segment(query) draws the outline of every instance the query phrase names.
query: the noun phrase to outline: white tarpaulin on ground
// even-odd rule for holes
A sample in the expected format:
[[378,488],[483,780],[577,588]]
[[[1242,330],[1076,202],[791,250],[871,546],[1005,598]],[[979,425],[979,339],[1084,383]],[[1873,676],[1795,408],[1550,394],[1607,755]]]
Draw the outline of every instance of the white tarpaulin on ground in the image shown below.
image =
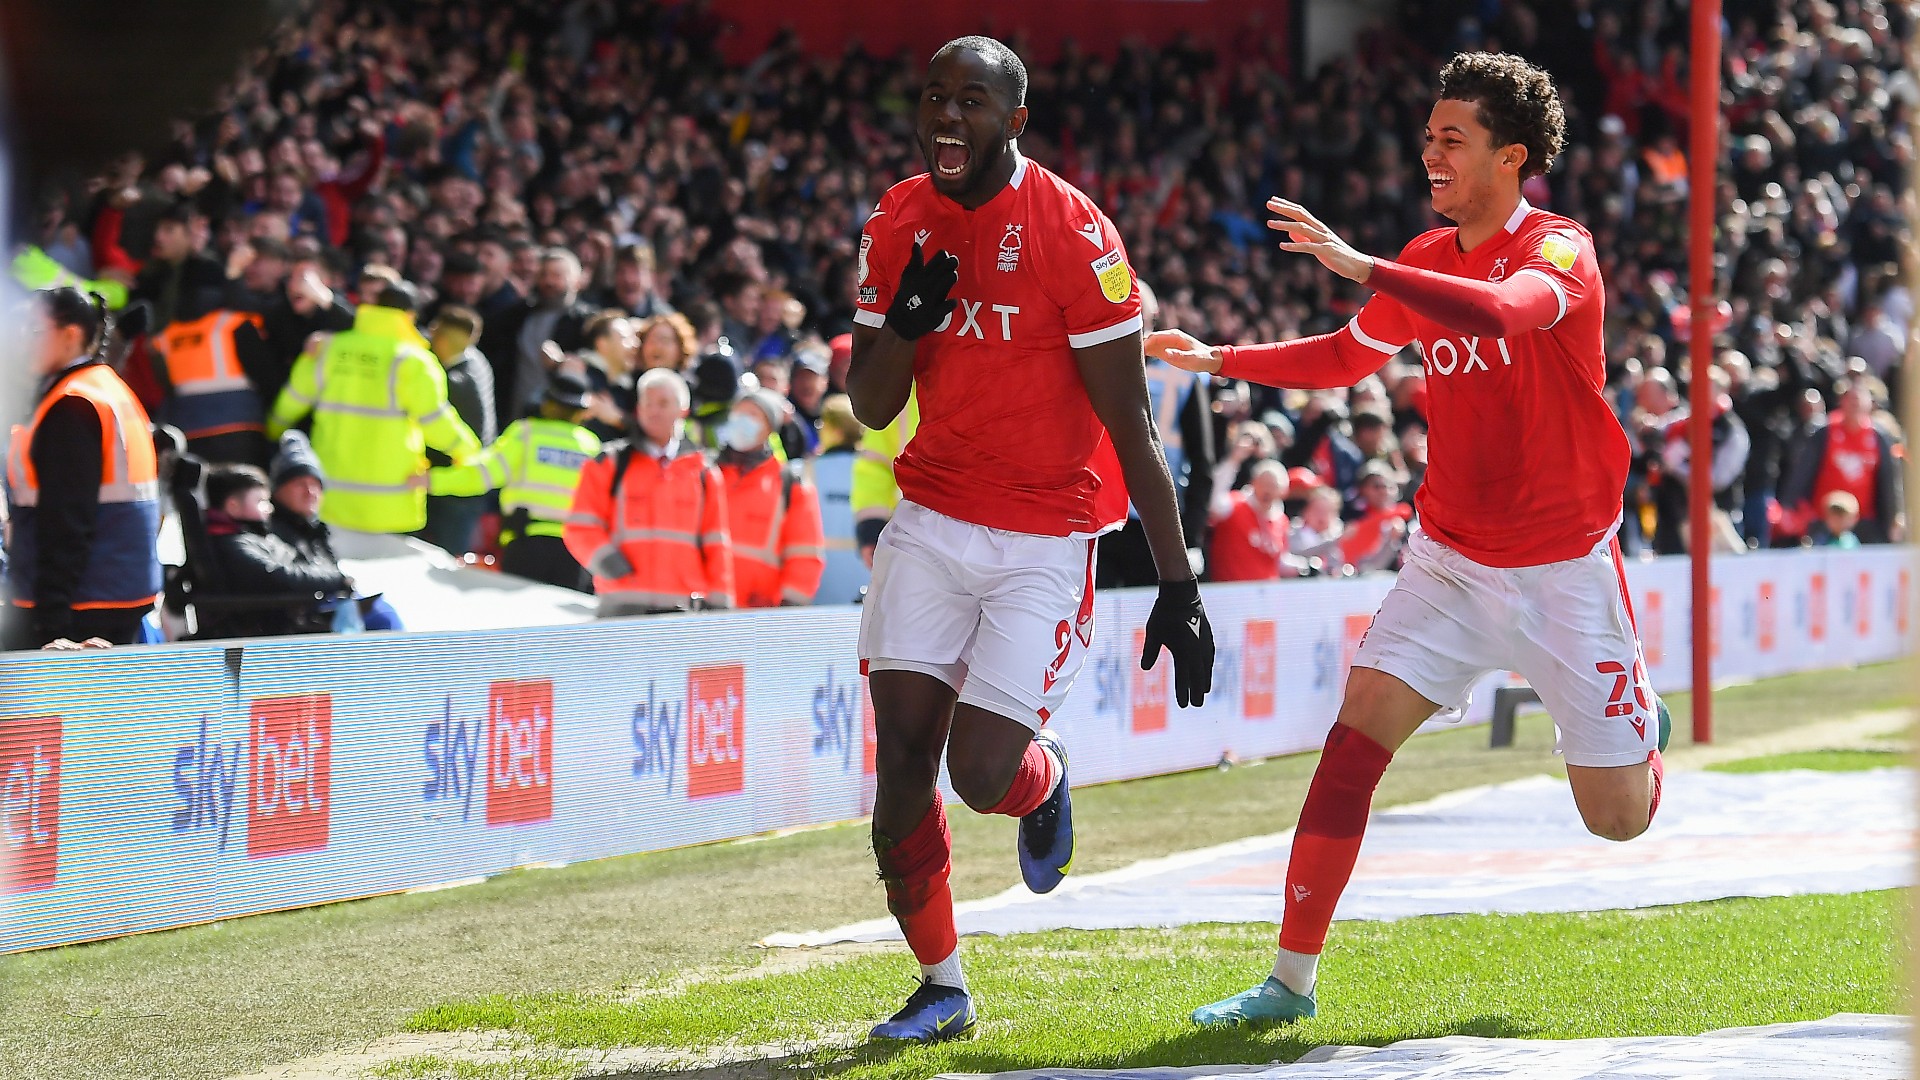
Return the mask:
[[[1733,897],[1855,892],[1905,886],[1913,881],[1913,772],[1902,768],[1843,773],[1796,771],[1748,774],[1671,773],[1657,820],[1646,835],[1622,845],[1586,833],[1565,780],[1542,776],[1457,793],[1376,814],[1370,823],[1352,884],[1341,900],[1335,918],[1380,920],[1451,913],[1569,912],[1655,906]],[[960,934],[1007,934],[1067,928],[1090,929],[1279,921],[1292,835],[1290,831],[1143,862],[1120,870],[1067,880],[1055,893],[1038,897],[1022,888],[956,908]],[[764,944],[789,947],[899,938],[894,921],[886,917],[823,932],[774,935]]]
[[1454,1037],[1403,1041],[1383,1048],[1333,1047],[1318,1049],[1292,1065],[1104,1070],[1038,1070],[993,1074],[993,1080],[1197,1080],[1226,1076],[1238,1080],[1500,1080],[1844,1080],[1895,1080],[1908,1076],[1907,1019],[1894,1016],[1841,1014],[1822,1020],[1715,1031],[1696,1037],[1653,1037],[1551,1041]]

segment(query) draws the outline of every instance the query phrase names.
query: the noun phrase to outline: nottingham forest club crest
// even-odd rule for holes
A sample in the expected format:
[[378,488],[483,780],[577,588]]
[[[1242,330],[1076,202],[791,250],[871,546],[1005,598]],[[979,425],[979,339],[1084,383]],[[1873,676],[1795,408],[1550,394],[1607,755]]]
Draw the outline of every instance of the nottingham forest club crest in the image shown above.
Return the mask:
[[1022,248],[1022,225],[1009,223],[1006,227],[1006,232],[1000,243],[998,255],[998,269],[1002,272],[1013,272],[1018,269],[1020,253]]

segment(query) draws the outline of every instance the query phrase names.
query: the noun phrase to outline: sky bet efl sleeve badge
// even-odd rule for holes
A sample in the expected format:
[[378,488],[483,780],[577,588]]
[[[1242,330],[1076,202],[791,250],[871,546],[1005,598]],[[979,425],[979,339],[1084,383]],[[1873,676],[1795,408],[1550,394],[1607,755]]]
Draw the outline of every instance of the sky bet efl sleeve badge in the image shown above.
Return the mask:
[[1542,245],[1541,254],[1548,262],[1564,272],[1570,271],[1577,260],[1579,252],[1578,242],[1575,238],[1563,233],[1548,234]]
[[1104,295],[1111,303],[1118,304],[1125,302],[1132,293],[1132,279],[1129,266],[1120,252],[1115,250],[1092,262],[1091,266],[1097,277]]

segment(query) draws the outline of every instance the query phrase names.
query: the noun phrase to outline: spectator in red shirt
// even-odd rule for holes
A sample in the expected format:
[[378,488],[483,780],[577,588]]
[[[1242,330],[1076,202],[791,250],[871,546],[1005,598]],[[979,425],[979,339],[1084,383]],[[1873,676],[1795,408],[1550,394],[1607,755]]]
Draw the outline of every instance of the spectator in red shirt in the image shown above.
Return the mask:
[[1209,513],[1213,529],[1208,559],[1212,580],[1221,582],[1274,580],[1296,574],[1288,554],[1290,523],[1284,508],[1289,486],[1286,468],[1276,460],[1263,459],[1253,464],[1251,483],[1236,491],[1217,491]]
[[1845,491],[1857,501],[1859,520],[1854,531],[1863,543],[1897,542],[1904,538],[1905,524],[1900,467],[1895,457],[1895,439],[1875,419],[1875,396],[1870,376],[1837,382],[1838,406],[1830,415],[1826,424],[1813,429],[1792,459],[1792,471],[1781,492],[1781,503],[1794,511],[1800,521],[1811,521],[1833,492]]
[[1340,545],[1342,558],[1358,572],[1391,568],[1396,562],[1407,537],[1407,526],[1412,509],[1400,501],[1398,480],[1389,465],[1376,461],[1363,466],[1355,505],[1359,512],[1349,523]]

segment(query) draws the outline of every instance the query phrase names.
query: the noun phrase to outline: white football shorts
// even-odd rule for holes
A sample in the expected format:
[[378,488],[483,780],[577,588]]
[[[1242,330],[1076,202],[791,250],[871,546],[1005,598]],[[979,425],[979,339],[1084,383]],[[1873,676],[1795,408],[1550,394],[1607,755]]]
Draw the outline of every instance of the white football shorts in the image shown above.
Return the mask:
[[961,521],[909,501],[900,502],[874,552],[872,580],[863,608],[858,643],[862,671],[907,670],[930,674],[957,690],[960,700],[1038,729],[1059,709],[1084,662],[1094,632],[1094,541],[1005,531]]
[[1443,708],[1464,708],[1473,685],[1489,672],[1511,670],[1523,675],[1538,694],[1557,727],[1557,748],[1569,764],[1596,768],[1643,763],[1658,741],[1657,700],[1647,679],[1616,539],[1609,537],[1584,556],[1556,563],[1517,568],[1488,568],[1416,529],[1408,544],[1402,570],[1355,654],[1354,664],[1395,676]]

